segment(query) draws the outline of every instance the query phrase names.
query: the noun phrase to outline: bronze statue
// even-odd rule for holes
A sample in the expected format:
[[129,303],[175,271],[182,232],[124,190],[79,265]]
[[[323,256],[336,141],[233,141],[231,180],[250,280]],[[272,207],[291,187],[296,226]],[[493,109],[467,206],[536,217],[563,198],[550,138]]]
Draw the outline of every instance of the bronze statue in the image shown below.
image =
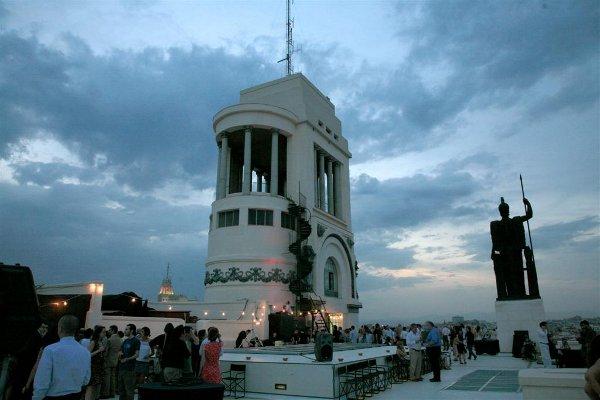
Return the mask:
[[[535,267],[535,262],[532,249],[527,245],[523,223],[532,218],[533,213],[530,201],[523,197],[526,212],[525,216],[509,217],[509,206],[502,197],[498,208],[501,216],[501,220],[491,222],[490,227],[492,239],[492,250],[491,257],[493,261],[497,287],[498,300],[508,300],[540,298]],[[525,269],[527,273],[527,280],[529,292],[527,293],[524,274]],[[523,252],[526,260],[524,269],[523,262]]]

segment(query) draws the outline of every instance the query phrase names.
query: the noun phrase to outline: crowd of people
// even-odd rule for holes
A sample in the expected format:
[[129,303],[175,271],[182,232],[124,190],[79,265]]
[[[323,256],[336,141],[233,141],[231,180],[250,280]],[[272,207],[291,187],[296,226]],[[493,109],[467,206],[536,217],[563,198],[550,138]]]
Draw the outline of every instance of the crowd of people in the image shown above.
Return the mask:
[[42,323],[21,351],[16,354],[16,361],[7,393],[7,400],[28,399],[41,400],[45,399],[90,400],[114,398],[117,393],[120,400],[133,400],[137,386],[149,380],[149,375],[152,368],[152,378],[168,383],[175,382],[185,379],[194,380],[199,378],[206,383],[221,383],[219,361],[223,346],[218,328],[214,327],[196,332],[189,326],[166,324],[163,333],[152,339],[149,327],[138,328],[133,324],[127,324],[124,331],[119,331],[117,326],[104,327],[99,325],[80,332],[78,319],[71,315],[63,315],[54,330],[48,330],[48,324]]
[[[120,400],[133,400],[136,386],[148,381],[149,376],[167,383],[199,378],[207,383],[221,383],[219,361],[224,348],[217,327],[196,331],[189,326],[166,324],[164,332],[152,339],[150,328],[127,324],[123,332],[113,325],[107,328],[100,326],[80,331],[78,318],[65,314],[53,329],[43,322],[16,357],[18,361],[13,370],[7,396],[7,400],[28,399],[43,399],[92,400],[113,398],[117,393]],[[333,341],[337,343],[355,343],[395,345],[397,356],[409,366],[409,380],[417,382],[421,380],[425,356],[433,373],[432,382],[440,382],[442,366],[449,367],[445,361],[447,356],[462,364],[479,356],[474,348],[475,342],[486,338],[479,326],[456,325],[436,327],[432,321],[422,324],[413,323],[408,326],[366,325],[344,329],[334,325],[332,331]],[[598,337],[587,321],[582,321],[580,339],[582,355],[588,367],[597,362],[593,342],[597,343]],[[548,331],[546,322],[542,322],[536,338],[544,367],[552,367],[552,335]],[[235,344],[236,348],[274,345],[281,339],[275,331],[268,340],[261,341],[252,330],[240,331]],[[315,335],[310,329],[295,331],[286,342],[290,344],[307,344],[313,342]]]

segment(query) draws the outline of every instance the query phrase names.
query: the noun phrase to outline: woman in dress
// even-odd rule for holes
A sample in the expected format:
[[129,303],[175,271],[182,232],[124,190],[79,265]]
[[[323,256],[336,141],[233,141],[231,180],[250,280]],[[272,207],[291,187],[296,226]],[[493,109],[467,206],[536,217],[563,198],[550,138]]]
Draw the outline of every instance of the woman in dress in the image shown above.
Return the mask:
[[96,400],[102,383],[104,372],[104,350],[105,352],[104,340],[106,337],[106,331],[104,327],[97,325],[94,328],[88,347],[91,354],[91,375],[89,383],[86,387],[85,394],[85,400]]
[[201,362],[201,378],[208,383],[221,383],[221,374],[219,360],[222,348],[222,343],[219,332],[217,328],[211,328],[208,333],[208,342],[203,347],[203,352]]

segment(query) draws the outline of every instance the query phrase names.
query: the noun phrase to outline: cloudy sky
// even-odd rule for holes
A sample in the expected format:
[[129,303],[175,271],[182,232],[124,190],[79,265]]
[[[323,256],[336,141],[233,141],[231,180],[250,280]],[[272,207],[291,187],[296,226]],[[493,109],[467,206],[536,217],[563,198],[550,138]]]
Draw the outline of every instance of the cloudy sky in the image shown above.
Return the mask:
[[[599,6],[597,1],[407,2],[361,1],[297,1],[294,6],[296,43],[301,47],[295,66],[333,100],[352,150],[352,207],[357,256],[360,262],[359,285],[364,320],[434,316],[489,316],[493,310],[495,287],[490,255],[489,221],[497,218],[496,206],[503,195],[515,213],[522,213],[518,173],[522,173],[535,215],[531,223],[541,290],[548,315],[595,314],[600,307],[600,209]],[[214,193],[216,149],[211,131],[211,118],[221,107],[235,103],[242,88],[283,76],[284,31],[284,0],[231,2],[151,2],[125,1],[70,2],[0,1],[0,262],[30,264],[39,283],[103,280],[109,293],[131,289],[154,299],[167,263],[172,263],[176,291],[201,298],[209,212]]]

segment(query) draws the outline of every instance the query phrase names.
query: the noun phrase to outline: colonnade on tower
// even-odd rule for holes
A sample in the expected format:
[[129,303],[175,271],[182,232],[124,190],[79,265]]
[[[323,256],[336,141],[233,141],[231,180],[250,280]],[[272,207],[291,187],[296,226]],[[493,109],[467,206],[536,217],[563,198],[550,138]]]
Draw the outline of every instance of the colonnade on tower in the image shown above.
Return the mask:
[[224,132],[220,134],[220,140],[218,144],[218,157],[216,199],[221,199],[232,193],[242,193],[247,194],[253,192],[270,193],[274,195],[281,195],[285,194],[286,150],[286,138],[276,129],[254,128],[250,126],[231,132]]

